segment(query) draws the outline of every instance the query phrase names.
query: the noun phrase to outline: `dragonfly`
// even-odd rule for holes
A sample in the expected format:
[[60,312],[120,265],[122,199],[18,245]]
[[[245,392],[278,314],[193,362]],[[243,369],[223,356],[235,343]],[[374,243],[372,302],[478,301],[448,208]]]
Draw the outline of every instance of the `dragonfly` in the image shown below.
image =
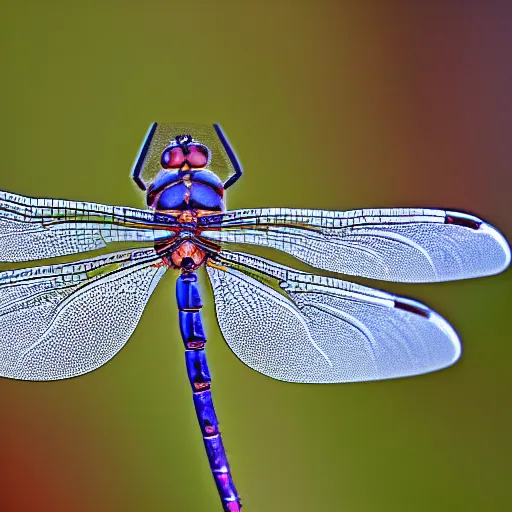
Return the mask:
[[[16,263],[61,257],[61,262],[0,271],[0,377],[43,382],[80,376],[101,367],[120,351],[136,328],[150,296],[165,272],[175,272],[178,319],[195,409],[213,478],[225,512],[240,512],[242,505],[228,462],[211,393],[211,378],[205,351],[207,340],[201,317],[202,299],[196,271],[205,267],[214,295],[216,315],[223,337],[236,356],[249,367],[276,380],[300,383],[340,383],[405,377],[439,370],[457,362],[462,348],[454,328],[437,313],[417,301],[333,277],[295,269],[253,254],[255,246],[270,248],[327,273],[352,275],[379,280],[412,283],[447,281],[493,275],[505,270],[510,262],[510,249],[502,233],[483,220],[463,212],[421,208],[388,208],[345,211],[281,208],[226,210],[226,190],[242,177],[242,168],[220,125],[154,123],[147,133],[132,170],[132,178],[145,195],[147,209],[65,200],[27,197],[0,191],[0,261]],[[130,244],[129,249],[62,262],[64,256],[101,250],[118,242]]]

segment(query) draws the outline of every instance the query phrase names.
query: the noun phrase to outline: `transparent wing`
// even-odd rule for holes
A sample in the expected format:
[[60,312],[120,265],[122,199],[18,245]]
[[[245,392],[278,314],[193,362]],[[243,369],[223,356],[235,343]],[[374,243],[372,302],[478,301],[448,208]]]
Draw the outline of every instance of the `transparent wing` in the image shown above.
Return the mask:
[[0,272],[0,376],[25,380],[52,380],[68,378],[89,372],[104,364],[120,350],[134,331],[149,297],[165,270],[153,249],[121,252],[68,264],[46,266]]
[[109,242],[132,241],[151,242],[156,239],[172,235],[172,226],[176,223],[173,216],[156,215],[152,212],[130,208],[54,199],[36,199],[0,191],[0,261],[7,262],[29,261],[89,251],[104,247]]
[[505,269],[510,263],[510,249],[505,239],[496,229],[477,218],[462,213],[428,209],[373,209],[342,212],[283,208],[267,208],[269,209],[240,210],[202,218],[203,236],[216,241],[250,244],[274,248],[285,252],[315,267],[330,271],[390,281],[411,282],[430,282],[469,278],[495,274]]
[[461,349],[457,335],[449,324],[440,316],[420,303],[337,279],[307,274],[249,255],[222,251],[218,261],[210,264],[207,269],[214,292],[218,322],[224,337],[233,352],[248,366],[268,376],[279,380],[308,383],[331,383],[374,380],[408,376],[434,371],[453,364],[459,357]]

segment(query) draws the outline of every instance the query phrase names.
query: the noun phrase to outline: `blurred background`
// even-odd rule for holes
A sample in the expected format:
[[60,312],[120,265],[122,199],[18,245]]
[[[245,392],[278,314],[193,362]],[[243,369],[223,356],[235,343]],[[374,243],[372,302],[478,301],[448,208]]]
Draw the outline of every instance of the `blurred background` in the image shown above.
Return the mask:
[[[221,123],[244,166],[245,176],[229,192],[228,208],[275,206],[338,209],[403,206],[456,208],[485,218],[512,240],[511,163],[512,67],[510,63],[512,6],[499,1],[433,2],[362,2],[293,0],[268,2],[60,1],[3,2],[0,21],[1,97],[0,141],[1,147],[0,189],[24,194],[141,207],[144,199],[127,176],[147,128],[152,121]],[[223,341],[214,318],[212,298],[205,293],[209,361],[214,380],[214,397],[234,477],[247,512],[376,511],[466,511],[505,510],[511,500],[510,311],[512,304],[512,273],[473,281],[423,285],[368,284],[409,296],[432,306],[453,324],[465,344],[461,361],[452,368],[433,374],[400,380],[344,385],[294,385],[271,380],[240,364]],[[0,380],[0,472],[0,510],[7,512],[221,511],[192,406],[174,302],[174,276],[169,272],[156,290],[131,341],[111,362],[91,374],[67,381],[40,383]]]

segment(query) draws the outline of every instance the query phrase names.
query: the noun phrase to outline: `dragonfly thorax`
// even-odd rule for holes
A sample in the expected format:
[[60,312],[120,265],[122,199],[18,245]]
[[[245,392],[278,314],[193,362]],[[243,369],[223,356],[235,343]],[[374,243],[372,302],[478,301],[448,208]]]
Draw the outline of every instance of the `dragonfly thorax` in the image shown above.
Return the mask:
[[147,190],[147,205],[158,211],[179,210],[188,210],[195,209],[213,211],[224,211],[224,189],[222,181],[212,172],[207,170],[183,169],[179,170],[162,170]]
[[206,253],[191,241],[185,241],[172,251],[170,259],[174,267],[189,270],[194,270],[200,266],[204,261],[206,257]]
[[208,217],[212,215],[211,211],[207,210],[189,209],[191,210],[173,210],[167,211],[165,215],[172,216],[175,218],[175,234],[172,236],[155,239],[155,249],[162,259],[163,262],[167,267],[179,269],[183,271],[190,272],[195,270],[205,263],[207,259],[220,251],[220,245],[201,237],[202,228],[199,224],[199,219],[203,217]]

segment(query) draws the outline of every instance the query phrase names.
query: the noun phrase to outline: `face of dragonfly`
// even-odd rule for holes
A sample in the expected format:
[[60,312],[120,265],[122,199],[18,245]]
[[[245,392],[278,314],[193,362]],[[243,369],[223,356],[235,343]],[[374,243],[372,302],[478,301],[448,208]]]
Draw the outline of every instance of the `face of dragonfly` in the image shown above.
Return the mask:
[[211,154],[209,149],[197,141],[194,141],[191,135],[182,135],[176,137],[167,147],[163,152],[160,160],[163,169],[172,170],[192,170],[206,168],[211,159]]
[[[150,296],[163,273],[191,261],[191,269],[205,263],[215,297],[216,312],[221,332],[234,353],[248,366],[274,379],[296,382],[329,383],[394,378],[434,371],[453,364],[460,355],[461,345],[453,328],[439,314],[413,300],[341,280],[336,273],[397,282],[438,282],[497,274],[509,266],[511,252],[505,239],[494,227],[471,215],[446,210],[418,208],[392,208],[339,211],[281,208],[256,208],[224,212],[224,189],[242,174],[237,162],[228,165],[230,151],[215,130],[204,128],[196,132],[181,125],[169,125],[160,132],[155,127],[149,144],[146,139],[135,166],[134,179],[147,194],[149,210],[71,201],[32,198],[0,192],[0,261],[23,262],[103,249],[112,242],[130,242],[139,248],[93,257],[84,256],[74,263],[60,263],[0,273],[0,376],[30,380],[54,380],[80,375],[96,369],[115,355],[131,336]],[[253,246],[264,246],[286,253],[311,266],[335,274],[330,277],[304,272],[250,254]],[[245,252],[231,252],[232,243],[245,248]],[[191,132],[191,141],[174,138]],[[192,189],[195,185],[203,186],[197,194]]]

